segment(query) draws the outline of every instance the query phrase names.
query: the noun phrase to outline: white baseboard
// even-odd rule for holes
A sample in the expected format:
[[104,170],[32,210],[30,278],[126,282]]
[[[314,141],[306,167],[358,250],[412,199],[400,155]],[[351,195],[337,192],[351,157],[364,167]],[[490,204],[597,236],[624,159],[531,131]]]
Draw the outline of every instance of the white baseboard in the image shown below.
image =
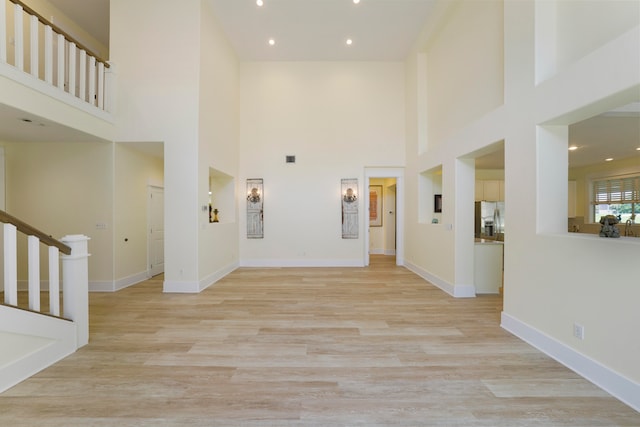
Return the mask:
[[389,249],[375,248],[369,250],[369,254],[372,255],[382,255],[391,256],[396,255],[396,250],[394,249]]
[[502,311],[501,318],[501,327],[567,367],[634,409],[640,412],[640,384],[634,382],[594,360],[582,354],[563,343],[553,338]]
[[238,263],[233,263],[226,267],[211,274],[200,280],[199,285],[199,291],[201,291],[212,285],[216,282],[223,278],[238,268]]
[[291,267],[364,267],[363,259],[288,259],[245,259],[240,262],[240,267],[278,267],[282,268]]
[[198,281],[164,281],[163,286],[163,292],[168,293],[199,293],[239,267],[237,263],[233,263],[213,273]]
[[[89,281],[88,286],[89,292],[115,292],[141,282],[148,279],[147,270],[139,273],[113,281]],[[28,291],[28,280],[18,280],[17,285],[19,291]],[[40,283],[40,287],[41,291],[49,291],[49,280],[42,280]],[[60,285],[62,289],[62,283]]]
[[404,266],[408,269],[440,289],[452,296],[458,298],[468,298],[476,296],[474,285],[454,285],[409,262],[404,262]]
[[148,279],[147,271],[143,271],[130,276],[118,279],[114,281],[90,281],[88,285],[89,292],[116,292],[123,289],[134,285]]

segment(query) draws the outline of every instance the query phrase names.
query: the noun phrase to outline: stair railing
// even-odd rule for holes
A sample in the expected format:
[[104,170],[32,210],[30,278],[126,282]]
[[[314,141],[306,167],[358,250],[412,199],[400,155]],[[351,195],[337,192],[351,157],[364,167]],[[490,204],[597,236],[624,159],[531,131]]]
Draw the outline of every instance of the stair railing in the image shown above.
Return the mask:
[[[58,240],[0,209],[0,222],[4,223],[4,304],[18,308],[18,264],[17,231],[27,235],[28,255],[28,310],[41,313],[40,294],[41,290],[40,269],[40,243],[48,246],[49,270],[49,313],[42,313],[74,321],[77,328],[77,348],[88,343],[88,243],[89,238],[82,235],[70,235]],[[60,292],[60,263],[62,267],[62,292]]]
[[[108,71],[110,64],[93,52],[62,29],[19,0],[0,0],[0,64],[13,65],[18,71],[29,74],[70,95],[103,111],[111,112],[108,89],[110,80]],[[6,1],[13,3],[13,14],[6,14]],[[11,25],[13,29],[11,39],[7,40],[7,33],[11,32]],[[25,20],[28,27],[27,37],[25,37]]]

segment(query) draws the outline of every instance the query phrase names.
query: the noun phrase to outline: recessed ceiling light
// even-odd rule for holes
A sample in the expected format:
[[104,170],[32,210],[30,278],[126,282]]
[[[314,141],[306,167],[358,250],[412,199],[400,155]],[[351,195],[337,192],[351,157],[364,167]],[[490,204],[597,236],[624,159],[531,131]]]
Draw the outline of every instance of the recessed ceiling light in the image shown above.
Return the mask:
[[347,39],[346,42],[347,45],[352,45],[353,42],[352,39]]
[[20,120],[27,123],[32,123],[32,120],[27,118],[21,118]]
[[268,44],[271,46],[274,46],[275,44],[275,40],[272,38],[268,40]]
[[259,7],[263,6],[264,2],[263,4],[263,0],[257,0],[256,2],[257,6],[261,6]]
[[613,160],[613,158],[609,158],[605,159],[605,161],[609,162]]
[[355,4],[359,4],[360,2],[360,0],[353,0],[354,5]]
[[570,151],[574,151],[578,149],[578,146],[573,145],[568,148]]
[[640,151],[640,147],[638,147],[637,146],[636,151]]

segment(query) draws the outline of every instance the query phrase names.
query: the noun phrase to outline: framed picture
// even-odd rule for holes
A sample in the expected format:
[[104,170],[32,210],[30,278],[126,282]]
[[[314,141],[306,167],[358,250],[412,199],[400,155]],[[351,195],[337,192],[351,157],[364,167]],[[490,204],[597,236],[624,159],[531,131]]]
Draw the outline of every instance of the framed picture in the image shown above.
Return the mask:
[[383,207],[382,200],[383,194],[381,185],[370,185],[369,188],[369,226],[374,227],[382,227],[382,211]]
[[440,194],[435,194],[434,197],[434,212],[437,213],[441,213],[442,211],[442,195]]

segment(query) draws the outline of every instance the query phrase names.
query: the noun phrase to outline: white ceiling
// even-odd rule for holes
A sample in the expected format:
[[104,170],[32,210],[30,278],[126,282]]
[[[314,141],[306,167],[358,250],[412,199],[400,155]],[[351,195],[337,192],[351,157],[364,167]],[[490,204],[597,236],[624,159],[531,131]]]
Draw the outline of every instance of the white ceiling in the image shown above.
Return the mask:
[[[430,15],[436,13],[436,0],[362,0],[357,5],[351,0],[263,0],[265,5],[259,8],[254,0],[206,0],[242,61],[260,61],[264,60],[285,61],[360,60],[402,61],[421,32]],[[574,167],[601,162],[608,157],[619,158],[637,156],[640,163],[640,151],[634,150],[640,146],[640,102],[628,111],[602,116],[575,124],[570,127],[570,143],[582,148],[569,154],[570,166]],[[67,141],[94,140],[89,136],[0,105],[0,139],[10,141]],[[48,0],[108,47],[109,17],[109,0]],[[476,159],[477,167],[495,169],[504,167],[504,150],[499,150]],[[269,46],[268,38],[275,38],[275,46]],[[354,41],[351,46],[345,45],[348,37]],[[32,123],[22,122],[21,118],[30,118]]]
[[[262,7],[257,6],[255,0],[207,0],[240,59],[244,61],[323,61],[327,60],[336,61],[350,60],[361,61],[377,60],[382,61],[403,61],[418,37],[427,19],[437,2],[433,0],[361,0],[359,4],[354,4],[352,0],[265,0]],[[273,47],[268,44],[270,37],[276,41]],[[346,39],[352,39],[352,45],[346,45]]]

